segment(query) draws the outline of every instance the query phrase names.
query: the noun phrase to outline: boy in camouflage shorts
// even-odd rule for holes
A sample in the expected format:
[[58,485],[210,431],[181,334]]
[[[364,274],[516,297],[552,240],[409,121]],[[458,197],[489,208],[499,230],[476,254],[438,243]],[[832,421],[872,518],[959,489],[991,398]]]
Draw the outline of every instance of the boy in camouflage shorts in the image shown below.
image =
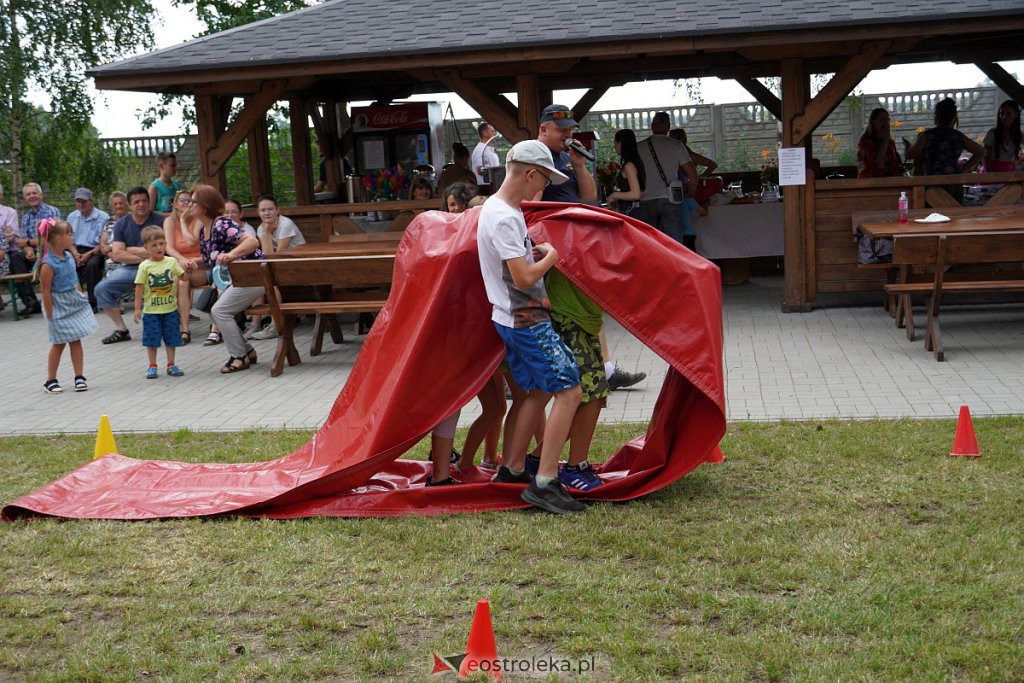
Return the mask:
[[[551,305],[551,321],[554,329],[574,355],[578,368],[582,393],[581,403],[574,416],[569,433],[570,446],[568,463],[559,470],[559,476],[564,486],[582,490],[592,490],[603,483],[587,460],[590,447],[601,410],[611,392],[607,381],[599,336],[603,322],[603,312],[596,304],[556,269],[552,269],[546,274],[545,283]],[[534,463],[528,461],[527,470]]]

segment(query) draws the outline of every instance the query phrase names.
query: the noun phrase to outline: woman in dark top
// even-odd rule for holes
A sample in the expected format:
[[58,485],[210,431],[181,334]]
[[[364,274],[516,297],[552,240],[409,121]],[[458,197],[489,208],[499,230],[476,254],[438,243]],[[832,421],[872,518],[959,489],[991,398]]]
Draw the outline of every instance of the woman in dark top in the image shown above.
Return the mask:
[[[224,214],[225,200],[218,190],[208,185],[200,185],[193,189],[194,215],[200,224],[200,248],[203,260],[210,270],[219,265],[224,266],[235,260],[259,260],[264,258],[257,237],[245,231],[239,223]],[[211,317],[221,333],[230,355],[229,359],[221,369],[223,375],[246,369],[257,360],[257,353],[244,338],[235,320],[235,316],[248,308],[264,294],[264,287],[236,287],[231,285],[221,293],[211,311]]]
[[885,108],[876,108],[871,112],[866,130],[859,140],[857,150],[857,160],[858,178],[888,177],[902,175],[902,166],[896,148],[890,132],[890,114]]
[[646,189],[646,177],[644,165],[638,154],[636,137],[634,131],[630,129],[624,129],[616,132],[614,139],[616,153],[620,154],[621,168],[615,180],[617,190],[611,193],[607,198],[609,206],[625,214],[629,215]]
[[[981,145],[957,130],[958,116],[956,104],[952,98],[946,98],[936,105],[934,116],[935,127],[922,133],[914,144],[907,152],[907,158],[914,160],[914,175],[951,175],[973,172],[985,157],[985,150]],[[963,184],[943,186],[958,202],[963,203]],[[961,154],[966,149],[973,156],[960,168],[959,161]]]

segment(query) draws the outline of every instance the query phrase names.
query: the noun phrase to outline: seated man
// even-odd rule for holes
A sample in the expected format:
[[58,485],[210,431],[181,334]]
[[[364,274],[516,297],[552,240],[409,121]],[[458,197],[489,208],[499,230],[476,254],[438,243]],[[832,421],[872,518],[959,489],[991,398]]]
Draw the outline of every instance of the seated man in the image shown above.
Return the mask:
[[146,188],[138,186],[131,189],[127,194],[130,212],[114,225],[111,258],[125,266],[112,272],[97,285],[95,292],[98,307],[104,310],[115,326],[115,330],[109,335],[101,340],[103,344],[109,344],[131,340],[130,334],[122,316],[120,304],[122,297],[134,289],[134,280],[140,263],[148,258],[148,253],[144,247],[141,237],[142,230],[150,225],[162,228],[164,217],[151,211],[149,194]]
[[100,238],[105,223],[109,218],[108,214],[94,206],[92,192],[86,188],[78,188],[74,195],[76,210],[70,213],[67,220],[73,231],[73,250],[79,277],[85,277],[87,294],[93,311],[97,310],[95,295],[95,288],[103,278],[105,259],[100,248]]

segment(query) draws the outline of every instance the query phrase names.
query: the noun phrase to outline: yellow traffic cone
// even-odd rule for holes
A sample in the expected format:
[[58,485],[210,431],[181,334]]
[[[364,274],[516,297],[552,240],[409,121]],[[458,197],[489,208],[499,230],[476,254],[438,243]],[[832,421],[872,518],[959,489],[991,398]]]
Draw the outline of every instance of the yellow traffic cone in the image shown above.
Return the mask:
[[102,415],[100,421],[94,449],[94,460],[109,453],[117,453],[117,449],[113,434],[110,425],[109,419],[107,415]]

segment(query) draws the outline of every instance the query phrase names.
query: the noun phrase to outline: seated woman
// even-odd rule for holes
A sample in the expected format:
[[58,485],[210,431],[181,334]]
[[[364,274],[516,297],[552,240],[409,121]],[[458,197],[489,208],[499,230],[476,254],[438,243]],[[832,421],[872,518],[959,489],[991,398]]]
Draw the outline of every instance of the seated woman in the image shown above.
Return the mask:
[[[413,181],[411,193],[412,200],[428,200],[433,198],[434,188],[430,180],[424,177],[418,177]],[[412,212],[417,215],[427,210],[425,209],[417,209]]]
[[[218,190],[209,185],[199,185],[193,189],[194,214],[200,225],[200,247],[204,263],[211,270],[218,265],[226,265],[237,259],[258,260],[264,257],[256,237],[246,232],[239,223],[224,214],[225,200]],[[264,294],[263,287],[238,287],[231,285],[221,293],[211,312],[211,318],[221,332],[230,355],[229,359],[221,369],[223,375],[247,369],[257,359],[256,351],[245,341],[234,317],[250,306]]]
[[[263,195],[258,199],[257,207],[262,222],[256,230],[256,234],[260,242],[260,247],[264,254],[273,254],[303,245],[306,241],[300,229],[292,220],[280,214],[276,198],[270,195]],[[279,333],[272,321],[260,329],[260,316],[254,316],[244,335],[248,339],[270,339],[278,337]]]
[[[906,153],[907,158],[914,160],[914,175],[953,175],[973,172],[985,157],[985,148],[958,130],[958,114],[955,101],[951,98],[947,98],[937,103],[934,114],[935,128],[924,131]],[[963,185],[959,183],[943,186],[959,203],[963,203]],[[961,168],[959,162],[961,154],[965,149],[972,155]]]
[[885,108],[875,108],[871,112],[867,126],[858,143],[857,152],[857,160],[858,178],[870,178],[900,176],[903,171],[902,165],[890,132],[890,114]]
[[453,156],[453,162],[442,167],[438,180],[438,187],[447,188],[456,183],[462,183],[468,185],[476,186],[476,175],[470,170],[471,156],[467,146],[457,142],[452,144]]
[[454,183],[446,188],[444,197],[446,210],[451,213],[461,213],[465,211],[469,208],[469,202],[477,195],[475,182],[471,185],[461,182]]
[[1013,100],[1006,100],[1000,105],[997,116],[996,126],[988,131],[982,141],[986,152],[985,167],[987,171],[996,172],[1015,172],[1021,165],[1022,160],[1021,155],[1022,134],[1020,118],[1020,106]]
[[[202,261],[199,247],[198,224],[193,215],[192,208],[191,191],[181,189],[174,197],[171,212],[164,221],[163,227],[166,243],[166,254],[177,261],[186,272],[196,269]],[[190,278],[181,278],[178,282],[178,304],[182,345],[187,345],[191,340],[189,325],[189,312],[192,306],[192,282]]]

